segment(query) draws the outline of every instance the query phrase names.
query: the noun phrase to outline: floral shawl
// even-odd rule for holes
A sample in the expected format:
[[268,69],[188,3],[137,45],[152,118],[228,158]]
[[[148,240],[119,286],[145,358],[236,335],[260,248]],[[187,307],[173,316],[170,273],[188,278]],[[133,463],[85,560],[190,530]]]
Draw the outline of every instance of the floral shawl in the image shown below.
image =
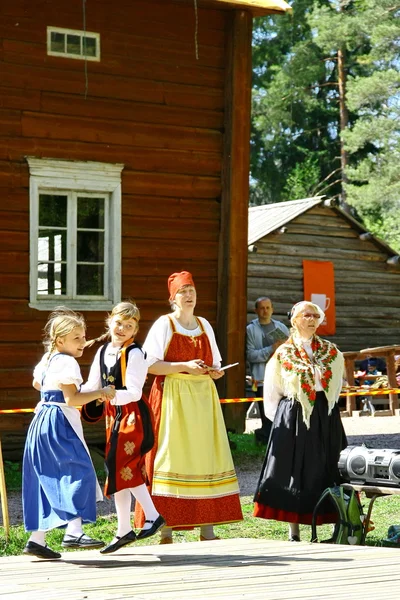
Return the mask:
[[328,414],[330,414],[339,397],[343,382],[344,362],[343,355],[333,343],[314,335],[311,342],[313,357],[311,361],[299,338],[296,334],[285,343],[281,345],[275,354],[277,364],[275,368],[278,376],[280,385],[286,398],[297,400],[302,405],[303,413],[303,420],[309,429],[310,419],[316,398],[314,369],[318,369],[322,386],[328,401]]

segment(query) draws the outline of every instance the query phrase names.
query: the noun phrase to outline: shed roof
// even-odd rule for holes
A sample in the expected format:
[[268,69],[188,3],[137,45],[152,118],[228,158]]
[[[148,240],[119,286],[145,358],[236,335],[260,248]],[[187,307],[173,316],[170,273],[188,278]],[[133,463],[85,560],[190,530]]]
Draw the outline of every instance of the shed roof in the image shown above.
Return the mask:
[[324,201],[322,196],[263,205],[249,208],[248,237],[248,245],[252,244],[261,238],[284,225],[307,210]]
[[254,244],[258,240],[283,226],[298,216],[315,206],[322,203],[326,203],[337,213],[346,219],[360,233],[366,233],[383,249],[391,256],[398,256],[398,253],[385,242],[374,236],[366,229],[353,217],[345,211],[331,202],[326,196],[317,196],[315,197],[269,204],[249,208],[248,215],[248,245]]

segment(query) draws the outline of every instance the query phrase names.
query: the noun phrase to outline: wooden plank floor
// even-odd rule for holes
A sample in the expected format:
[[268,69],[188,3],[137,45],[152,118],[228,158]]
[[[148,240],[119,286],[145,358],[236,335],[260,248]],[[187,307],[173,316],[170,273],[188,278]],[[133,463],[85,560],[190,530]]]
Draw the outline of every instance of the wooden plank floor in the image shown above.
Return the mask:
[[103,556],[97,551],[72,551],[63,553],[62,559],[55,561],[42,561],[26,556],[0,558],[0,599],[15,600],[112,600],[125,599],[142,600],[237,599],[306,600],[311,599],[398,600],[400,596],[400,572],[399,567],[400,549],[282,542],[251,539],[237,539],[208,542],[181,543],[167,546],[129,546],[114,555]]

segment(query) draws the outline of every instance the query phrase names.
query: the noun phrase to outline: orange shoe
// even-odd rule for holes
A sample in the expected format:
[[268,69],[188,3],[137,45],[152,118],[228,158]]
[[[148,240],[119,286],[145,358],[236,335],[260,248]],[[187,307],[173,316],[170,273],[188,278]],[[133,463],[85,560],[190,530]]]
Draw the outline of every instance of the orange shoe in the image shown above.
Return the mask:
[[220,537],[216,536],[213,538],[209,539],[204,537],[205,536],[200,535],[200,541],[209,541],[220,540]]
[[159,545],[169,544],[173,544],[173,540],[171,536],[170,538],[169,536],[167,537],[162,537],[159,543]]

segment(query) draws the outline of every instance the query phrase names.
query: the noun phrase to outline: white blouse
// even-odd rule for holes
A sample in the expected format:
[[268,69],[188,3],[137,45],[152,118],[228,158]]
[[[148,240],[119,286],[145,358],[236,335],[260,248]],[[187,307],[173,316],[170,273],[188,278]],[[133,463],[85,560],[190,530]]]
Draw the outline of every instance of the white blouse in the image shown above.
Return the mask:
[[42,385],[43,374],[45,376],[42,391],[53,390],[60,389],[60,384],[67,385],[74,384],[78,390],[83,381],[79,365],[75,358],[69,355],[63,354],[54,354],[52,358],[48,362],[48,354],[46,353],[38,364],[34,370],[33,377],[36,382]]
[[[265,414],[267,418],[273,422],[279,402],[285,395],[281,381],[280,372],[281,366],[274,354],[266,365],[263,391],[264,397],[263,401]],[[323,391],[323,388],[321,384],[321,374],[317,365],[314,365],[315,391]],[[313,357],[313,353],[311,345],[311,341],[303,341],[302,342],[303,347],[312,362]],[[277,377],[277,371],[279,371],[279,375]]]
[[[141,399],[143,387],[146,379],[148,366],[143,353],[139,348],[134,348],[129,352],[126,370],[126,390],[117,390],[116,395],[110,402],[114,405],[125,405],[131,402],[136,402]],[[88,380],[81,388],[82,392],[93,391],[102,387],[102,383],[100,365],[100,353],[102,348],[100,347],[96,354],[90,369]],[[104,360],[106,367],[109,369],[115,365],[120,354],[120,348],[113,347],[109,342],[105,351]]]
[[[199,336],[202,332],[200,326],[192,330],[184,329],[172,314],[170,315],[164,315],[157,319],[150,329],[142,348],[147,352],[147,361],[149,366],[160,360],[164,362],[164,357],[173,333],[170,321],[170,316],[173,320],[175,328],[178,333],[188,336]],[[221,365],[221,356],[216,343],[214,332],[209,322],[205,319],[201,317],[196,317],[201,323],[206,333],[210,343],[213,357],[213,367],[218,369]]]

